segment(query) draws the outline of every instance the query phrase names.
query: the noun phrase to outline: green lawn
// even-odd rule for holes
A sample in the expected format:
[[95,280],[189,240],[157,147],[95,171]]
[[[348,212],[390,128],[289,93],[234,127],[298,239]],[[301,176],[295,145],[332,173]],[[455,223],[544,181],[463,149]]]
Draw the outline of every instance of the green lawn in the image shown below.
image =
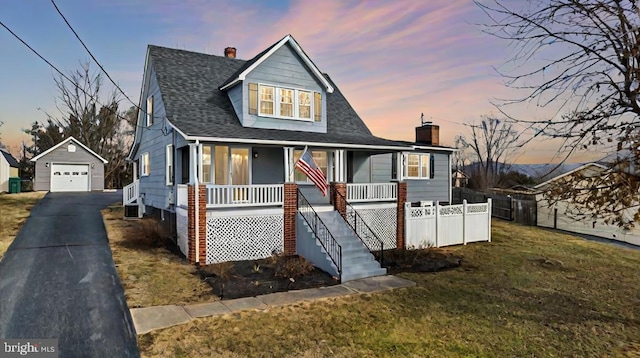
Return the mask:
[[448,249],[464,257],[461,268],[440,273],[404,274],[400,276],[416,281],[417,287],[370,295],[362,295],[271,309],[266,312],[249,312],[193,321],[187,324],[139,336],[139,345],[144,356],[165,356],[188,357],[213,356],[392,357],[399,356],[422,357],[547,357],[640,356],[640,252],[582,240],[571,236],[494,220],[493,243],[477,243]]

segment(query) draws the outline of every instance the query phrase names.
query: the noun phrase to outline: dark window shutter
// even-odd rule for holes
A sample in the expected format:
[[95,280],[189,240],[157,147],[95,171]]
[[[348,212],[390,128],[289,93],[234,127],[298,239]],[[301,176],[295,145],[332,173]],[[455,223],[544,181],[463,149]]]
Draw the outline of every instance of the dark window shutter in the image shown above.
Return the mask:
[[321,93],[315,92],[314,93],[314,121],[316,122],[320,122],[322,118],[322,97]]
[[258,102],[258,85],[255,83],[249,83],[248,87],[249,91],[249,106],[248,113],[251,114],[257,114]]
[[430,153],[429,158],[430,163],[429,161],[430,178],[433,179],[435,175],[434,164],[434,155]]

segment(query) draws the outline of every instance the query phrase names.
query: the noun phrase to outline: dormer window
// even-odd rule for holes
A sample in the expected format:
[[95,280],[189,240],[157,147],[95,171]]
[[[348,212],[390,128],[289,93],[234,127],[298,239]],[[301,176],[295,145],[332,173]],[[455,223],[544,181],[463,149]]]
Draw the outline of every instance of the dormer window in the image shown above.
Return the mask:
[[294,108],[293,104],[294,90],[288,89],[280,89],[280,115],[283,117],[294,117]]
[[299,117],[302,118],[307,119],[311,119],[311,92],[303,91],[299,91],[298,94],[298,103]]
[[275,98],[274,91],[274,87],[266,86],[260,86],[260,115],[274,115],[274,102]]
[[248,113],[261,116],[288,119],[294,119],[320,122],[322,117],[322,97],[321,93],[301,89],[278,87],[264,84],[248,83],[249,103],[249,108]]

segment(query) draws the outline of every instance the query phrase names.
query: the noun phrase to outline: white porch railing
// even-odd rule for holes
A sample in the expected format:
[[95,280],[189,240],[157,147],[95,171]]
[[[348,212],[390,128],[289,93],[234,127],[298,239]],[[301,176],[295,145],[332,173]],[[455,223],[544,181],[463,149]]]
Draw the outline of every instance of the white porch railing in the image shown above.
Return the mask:
[[269,184],[267,185],[207,185],[207,208],[246,206],[263,206],[282,205],[284,196],[284,186],[281,184]]
[[123,205],[125,205],[133,203],[138,199],[139,195],[139,180],[137,180],[123,188]]
[[187,207],[188,205],[188,185],[186,184],[178,184],[177,187],[176,205],[180,207]]
[[364,183],[360,184],[352,183],[347,183],[347,201],[355,203],[360,202],[389,201],[393,201],[397,200],[397,183]]

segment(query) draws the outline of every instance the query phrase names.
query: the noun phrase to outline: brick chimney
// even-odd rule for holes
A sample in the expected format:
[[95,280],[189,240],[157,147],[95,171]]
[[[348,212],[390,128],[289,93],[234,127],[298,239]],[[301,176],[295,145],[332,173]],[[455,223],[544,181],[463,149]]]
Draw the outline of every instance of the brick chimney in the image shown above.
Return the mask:
[[416,134],[416,138],[415,142],[419,144],[431,145],[438,146],[439,144],[439,125],[435,125],[431,122],[424,122],[420,127],[416,127],[415,130]]
[[224,49],[224,53],[225,57],[230,58],[236,58],[236,48],[234,47],[227,47]]

